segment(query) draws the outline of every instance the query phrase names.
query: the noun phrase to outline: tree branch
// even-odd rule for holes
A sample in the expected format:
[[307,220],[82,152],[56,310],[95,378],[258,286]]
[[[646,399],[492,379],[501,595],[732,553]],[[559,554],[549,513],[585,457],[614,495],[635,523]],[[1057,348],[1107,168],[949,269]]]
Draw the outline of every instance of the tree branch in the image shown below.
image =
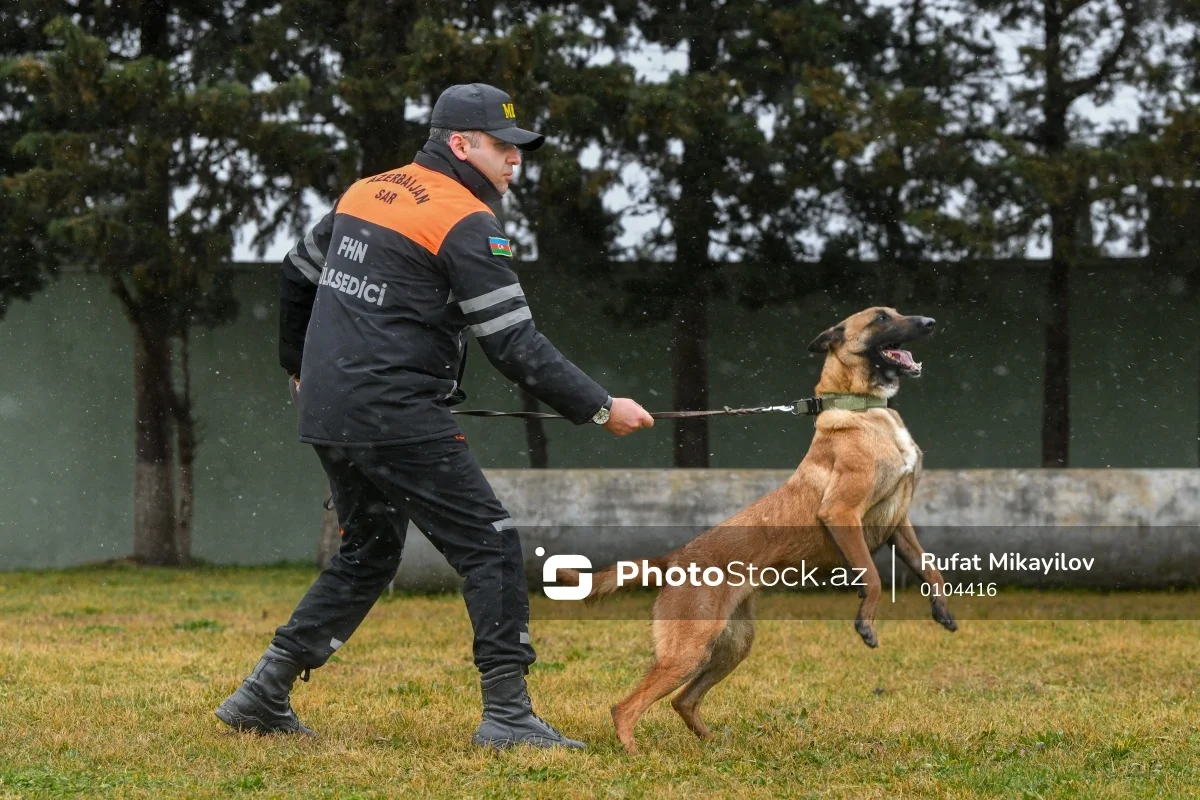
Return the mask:
[[1106,55],[1092,75],[1079,79],[1067,82],[1065,89],[1069,103],[1080,97],[1093,91],[1112,74],[1132,43],[1135,31],[1140,19],[1139,0],[1122,0],[1119,4],[1122,11],[1124,26],[1120,39],[1110,52]]
[[125,310],[130,321],[146,339],[147,334],[140,306],[133,297],[121,276],[115,272],[110,274],[110,283],[113,292],[118,298]]
[[1060,16],[1064,19],[1071,16],[1076,11],[1083,6],[1087,4],[1091,0],[1067,0],[1059,9]]

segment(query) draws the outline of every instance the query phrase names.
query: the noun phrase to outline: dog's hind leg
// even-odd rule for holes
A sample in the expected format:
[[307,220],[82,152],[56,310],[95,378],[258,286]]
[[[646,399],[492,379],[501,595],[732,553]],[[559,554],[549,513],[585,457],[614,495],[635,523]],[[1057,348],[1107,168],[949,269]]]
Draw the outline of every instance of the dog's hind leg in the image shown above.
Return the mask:
[[732,672],[747,656],[753,643],[754,625],[753,598],[749,597],[738,606],[725,628],[714,641],[711,656],[701,670],[673,699],[672,706],[680,715],[690,730],[703,740],[709,738],[711,733],[700,717],[698,711],[700,703],[708,691]]
[[635,690],[611,709],[618,739],[630,754],[636,754],[637,750],[633,735],[634,728],[643,713],[654,703],[669,694],[698,673],[708,661],[713,642],[725,627],[725,620],[659,619],[653,622],[656,656],[656,661]]

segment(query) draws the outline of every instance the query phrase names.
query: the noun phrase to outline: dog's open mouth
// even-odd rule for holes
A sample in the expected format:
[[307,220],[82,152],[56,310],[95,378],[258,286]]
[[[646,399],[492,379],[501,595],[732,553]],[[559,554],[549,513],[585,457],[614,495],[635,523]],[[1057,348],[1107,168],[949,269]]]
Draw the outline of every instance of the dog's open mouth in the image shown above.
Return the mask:
[[890,347],[880,347],[877,351],[884,363],[898,368],[907,375],[912,376],[920,375],[922,370],[922,364],[914,360],[911,352],[903,349]]

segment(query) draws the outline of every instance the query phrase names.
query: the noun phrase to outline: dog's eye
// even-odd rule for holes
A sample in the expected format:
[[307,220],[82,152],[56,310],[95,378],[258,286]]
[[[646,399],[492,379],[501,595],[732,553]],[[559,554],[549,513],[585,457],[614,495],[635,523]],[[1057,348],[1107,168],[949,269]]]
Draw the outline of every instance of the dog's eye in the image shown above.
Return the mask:
[[883,311],[879,311],[876,316],[876,322],[885,322],[890,319],[889,315]]

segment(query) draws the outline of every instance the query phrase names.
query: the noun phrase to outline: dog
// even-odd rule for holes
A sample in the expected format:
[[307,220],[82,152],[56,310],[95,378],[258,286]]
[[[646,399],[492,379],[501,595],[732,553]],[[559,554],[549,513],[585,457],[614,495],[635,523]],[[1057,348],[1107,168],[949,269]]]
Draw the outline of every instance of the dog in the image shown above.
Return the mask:
[[[636,585],[644,571],[696,564],[699,569],[736,562],[780,570],[788,567],[851,568],[859,579],[861,601],[854,626],[865,644],[873,648],[879,645],[874,624],[882,584],[871,554],[889,541],[905,564],[931,585],[932,617],[952,632],[958,625],[945,605],[943,577],[935,567],[921,567],[922,551],[907,513],[921,474],[923,457],[896,410],[886,407],[886,400],[896,394],[901,377],[918,377],[923,369],[901,345],[930,335],[936,324],[932,318],[901,315],[892,308],[874,307],[856,313],[820,334],[808,348],[826,357],[815,392],[827,407],[816,417],[815,434],[805,458],[786,483],[672,553],[637,564],[638,574],[621,576]],[[747,657],[754,638],[754,586],[743,580],[741,585],[663,584],[654,605],[652,629],[656,660],[634,691],[610,709],[618,739],[629,753],[637,753],[633,729],[648,707],[682,686],[671,703],[691,731],[704,740],[711,734],[698,713],[703,696]],[[618,590],[619,583],[616,566],[593,573],[589,603]],[[558,570],[559,583],[578,585],[578,571]]]

